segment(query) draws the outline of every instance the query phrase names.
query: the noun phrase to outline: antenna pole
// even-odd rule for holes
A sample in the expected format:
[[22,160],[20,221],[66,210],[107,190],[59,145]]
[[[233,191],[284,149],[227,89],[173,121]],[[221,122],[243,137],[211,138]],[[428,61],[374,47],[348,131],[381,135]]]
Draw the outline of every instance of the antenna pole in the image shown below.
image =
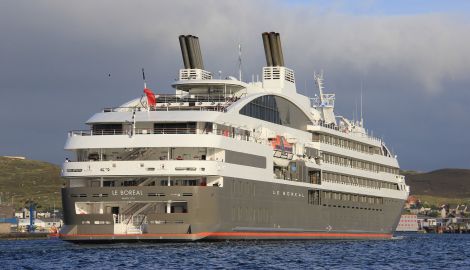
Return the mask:
[[145,75],[144,68],[142,68],[142,73],[144,85],[144,89],[146,89],[147,88]]
[[[355,117],[359,117],[358,116],[358,111],[357,113],[358,110],[357,97],[355,99]],[[357,118],[356,118],[355,122],[355,126],[357,123]]]
[[242,81],[242,52],[241,45],[239,42],[238,46],[239,52],[238,51],[239,55],[239,81]]
[[363,127],[363,122],[364,124],[363,119],[363,82],[361,78],[361,84],[360,101],[360,113],[361,118],[360,123],[361,121],[361,127]]
[[136,114],[135,110],[133,110],[132,121],[133,121],[132,126],[132,135],[134,136],[136,132]]

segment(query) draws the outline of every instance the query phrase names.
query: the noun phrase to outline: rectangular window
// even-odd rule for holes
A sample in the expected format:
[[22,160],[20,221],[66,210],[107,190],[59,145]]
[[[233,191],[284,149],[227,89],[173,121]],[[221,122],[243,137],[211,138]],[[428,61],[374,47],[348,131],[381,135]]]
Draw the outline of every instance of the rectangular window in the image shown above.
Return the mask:
[[321,203],[320,190],[309,190],[308,193],[308,203],[314,205],[320,205]]
[[308,173],[309,175],[310,183],[315,184],[321,184],[321,175],[320,171],[309,171]]

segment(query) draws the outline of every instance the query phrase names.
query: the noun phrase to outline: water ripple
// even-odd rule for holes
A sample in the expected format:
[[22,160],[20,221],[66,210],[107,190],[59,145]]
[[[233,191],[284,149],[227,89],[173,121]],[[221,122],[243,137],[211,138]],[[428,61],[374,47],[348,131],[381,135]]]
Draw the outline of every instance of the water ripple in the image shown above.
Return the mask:
[[131,244],[79,245],[63,242],[59,240],[36,240],[0,241],[0,269],[127,269],[133,268],[148,269],[340,269],[438,269],[442,268],[453,269],[470,269],[470,234],[462,235],[403,234],[391,240],[385,241],[243,241],[150,244],[146,243]]

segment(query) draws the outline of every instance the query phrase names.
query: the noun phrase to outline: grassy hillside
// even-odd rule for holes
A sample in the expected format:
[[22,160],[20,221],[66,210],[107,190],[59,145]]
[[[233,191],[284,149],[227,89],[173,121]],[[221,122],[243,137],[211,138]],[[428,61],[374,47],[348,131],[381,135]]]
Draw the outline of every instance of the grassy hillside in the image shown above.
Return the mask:
[[[62,181],[60,177],[60,167],[56,165],[45,162],[32,160],[22,160],[0,157],[0,194],[2,201],[13,202],[15,207],[19,207],[24,206],[29,198],[38,203],[39,207],[43,209],[55,207],[61,209],[60,190],[62,185]],[[456,203],[470,201],[470,170],[462,169],[443,169],[426,173],[422,173],[413,171],[402,171],[401,173],[405,175],[407,184],[411,186],[411,194],[415,195],[423,201],[436,205],[444,203]]]
[[414,172],[410,173],[405,172],[407,184],[411,187],[411,195],[424,195],[438,197],[461,199],[470,199],[470,170],[466,169],[442,169],[426,173],[418,173]]
[[438,207],[444,204],[470,204],[470,198],[451,198],[435,196],[425,195],[413,195],[416,197],[421,201],[421,203],[431,206],[433,205]]
[[22,160],[0,157],[0,194],[3,201],[13,202],[15,207],[19,207],[24,206],[29,199],[38,203],[38,208],[41,209],[51,208],[55,205],[56,208],[61,208],[60,189],[62,185],[62,181],[60,177],[60,167],[56,165],[45,162],[32,160]]

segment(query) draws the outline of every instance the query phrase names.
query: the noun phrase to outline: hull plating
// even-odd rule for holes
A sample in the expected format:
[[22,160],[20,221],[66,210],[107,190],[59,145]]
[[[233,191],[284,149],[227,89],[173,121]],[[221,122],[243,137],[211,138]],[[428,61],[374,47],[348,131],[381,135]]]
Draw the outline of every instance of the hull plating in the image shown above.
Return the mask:
[[[399,220],[403,200],[384,198],[383,204],[373,204],[335,200],[323,198],[315,204],[309,202],[308,193],[311,188],[232,178],[225,178],[223,187],[213,187],[199,186],[195,187],[165,186],[86,188],[64,188],[62,192],[65,216],[65,225],[60,234],[61,239],[69,241],[187,241],[239,239],[390,239]],[[81,214],[76,212],[75,206],[76,202],[125,202],[130,204],[163,203],[169,201],[185,201],[187,205],[187,213],[157,213],[150,211],[144,212],[146,222],[141,224],[138,233],[120,233],[116,231],[115,217],[108,213],[99,214],[95,213]],[[110,194],[103,198],[95,198],[96,194]],[[156,193],[160,194],[159,198],[153,197]]]

